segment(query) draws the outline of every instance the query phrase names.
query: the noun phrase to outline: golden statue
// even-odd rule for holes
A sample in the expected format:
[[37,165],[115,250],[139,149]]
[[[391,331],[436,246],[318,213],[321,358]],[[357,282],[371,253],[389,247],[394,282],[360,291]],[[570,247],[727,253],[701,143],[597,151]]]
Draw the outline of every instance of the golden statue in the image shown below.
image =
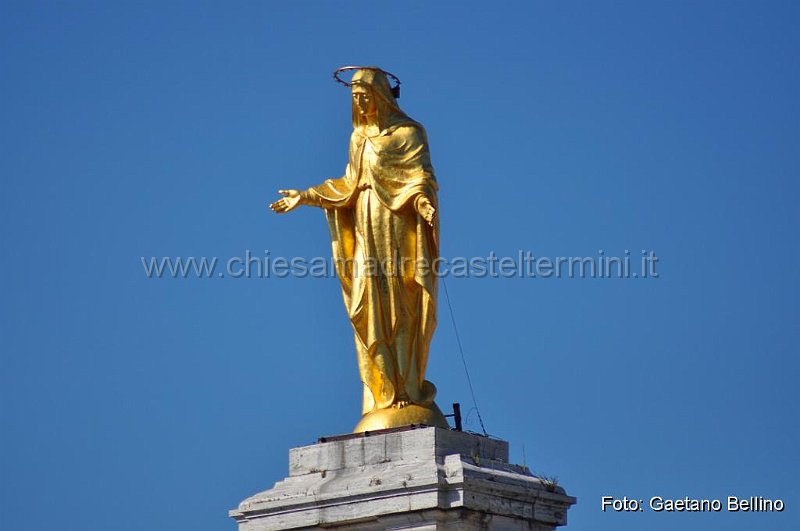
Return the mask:
[[[437,185],[431,163],[426,132],[422,125],[408,117],[398,106],[399,84],[397,77],[376,67],[344,67],[334,72],[335,79],[351,88],[353,132],[350,139],[348,164],[343,177],[326,181],[305,191],[279,190],[284,197],[269,205],[276,213],[286,213],[301,205],[317,206],[325,210],[331,236],[333,252],[347,313],[353,327],[360,378],[364,385],[362,415],[354,433],[414,424],[448,427],[445,418],[434,402],[436,387],[424,378],[431,340],[436,324],[437,279],[434,269],[438,253]],[[340,73],[355,69],[351,83],[342,81]],[[395,81],[391,88],[387,75]]]

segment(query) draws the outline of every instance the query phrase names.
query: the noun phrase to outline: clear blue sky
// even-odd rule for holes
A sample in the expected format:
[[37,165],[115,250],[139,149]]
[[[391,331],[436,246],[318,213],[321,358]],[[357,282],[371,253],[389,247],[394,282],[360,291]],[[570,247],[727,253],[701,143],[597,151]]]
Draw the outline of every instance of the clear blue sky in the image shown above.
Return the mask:
[[[140,256],[232,256],[268,250],[275,256],[328,256],[329,240],[322,211],[307,209],[280,218],[265,209],[279,187],[307,187],[343,171],[350,125],[348,92],[329,79],[332,69],[345,64],[378,64],[403,78],[402,108],[427,126],[440,187],[443,255],[514,254],[519,248],[543,256],[587,256],[656,251],[659,279],[450,279],[448,286],[483,418],[490,433],[511,442],[513,459],[558,479],[578,500],[567,529],[622,531],[800,529],[798,393],[800,326],[798,175],[800,168],[800,12],[795,2],[520,2],[487,8],[484,4],[408,2],[4,2],[0,7],[0,47],[2,295],[0,299],[0,526],[5,531],[190,529],[197,531],[236,529],[226,510],[287,474],[287,449],[352,429],[359,412],[360,391],[350,331],[336,279],[147,279]],[[601,514],[602,495],[723,498],[729,495],[783,498],[788,509],[782,514]],[[453,330],[443,299],[429,372],[444,407],[457,400],[472,408]],[[465,427],[479,430],[474,411]]]

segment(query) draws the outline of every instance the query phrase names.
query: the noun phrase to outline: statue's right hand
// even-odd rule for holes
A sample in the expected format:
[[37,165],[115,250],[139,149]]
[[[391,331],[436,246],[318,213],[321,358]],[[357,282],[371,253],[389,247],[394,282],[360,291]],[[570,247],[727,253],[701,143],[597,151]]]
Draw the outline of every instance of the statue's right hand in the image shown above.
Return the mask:
[[286,213],[291,211],[301,204],[301,193],[297,190],[290,189],[288,190],[280,190],[277,192],[285,197],[269,205],[270,208],[277,213]]

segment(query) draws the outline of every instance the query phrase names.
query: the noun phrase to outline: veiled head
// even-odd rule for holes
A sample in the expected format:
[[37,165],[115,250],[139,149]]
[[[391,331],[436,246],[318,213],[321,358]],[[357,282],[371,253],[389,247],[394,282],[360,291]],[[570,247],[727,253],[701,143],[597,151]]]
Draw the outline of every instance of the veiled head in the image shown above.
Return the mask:
[[358,69],[353,76],[351,83],[351,90],[353,97],[353,122],[355,127],[365,125],[368,118],[374,116],[378,126],[382,129],[388,126],[399,117],[407,118],[397,105],[397,101],[392,92],[387,76],[381,70],[365,69]]

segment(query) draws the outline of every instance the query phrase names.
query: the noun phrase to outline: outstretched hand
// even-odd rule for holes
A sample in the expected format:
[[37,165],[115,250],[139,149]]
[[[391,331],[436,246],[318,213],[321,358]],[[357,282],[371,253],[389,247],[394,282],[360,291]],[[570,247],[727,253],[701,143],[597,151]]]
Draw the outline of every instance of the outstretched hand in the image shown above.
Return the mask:
[[278,193],[284,196],[283,198],[270,204],[269,207],[278,214],[289,212],[301,204],[301,196],[299,190],[288,189],[290,190],[279,190]]
[[421,197],[416,204],[417,208],[417,212],[424,218],[431,227],[433,227],[435,222],[434,221],[436,210],[427,197]]

